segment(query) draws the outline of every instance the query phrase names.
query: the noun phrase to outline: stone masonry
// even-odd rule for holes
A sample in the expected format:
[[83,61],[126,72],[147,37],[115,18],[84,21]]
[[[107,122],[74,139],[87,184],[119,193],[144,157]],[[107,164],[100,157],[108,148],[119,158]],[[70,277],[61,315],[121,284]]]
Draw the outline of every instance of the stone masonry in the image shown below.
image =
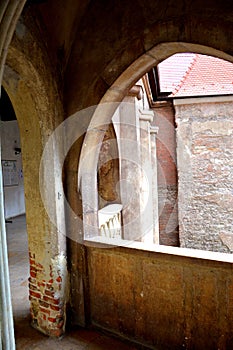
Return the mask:
[[233,251],[233,176],[233,115],[231,97],[214,97],[210,98],[191,100],[180,100],[175,102],[177,130],[177,139],[178,143],[177,148],[179,188],[178,187],[179,199],[179,218],[180,240],[181,246],[184,247],[229,253]]

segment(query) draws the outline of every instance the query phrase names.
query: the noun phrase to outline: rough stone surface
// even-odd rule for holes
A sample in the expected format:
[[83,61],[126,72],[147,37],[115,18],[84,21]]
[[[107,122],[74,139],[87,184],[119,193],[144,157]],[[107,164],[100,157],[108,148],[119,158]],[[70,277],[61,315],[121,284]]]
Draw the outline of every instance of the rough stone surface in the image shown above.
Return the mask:
[[233,208],[233,196],[232,192],[233,174],[233,145],[232,138],[233,134],[232,107],[232,102],[215,102],[213,97],[209,103],[202,103],[200,98],[200,103],[192,105],[188,104],[180,105],[176,106],[176,113],[178,144],[177,152],[178,156],[179,198],[179,218],[180,238],[181,246],[185,247],[225,252],[232,252],[232,243],[228,242],[233,240],[232,222]]

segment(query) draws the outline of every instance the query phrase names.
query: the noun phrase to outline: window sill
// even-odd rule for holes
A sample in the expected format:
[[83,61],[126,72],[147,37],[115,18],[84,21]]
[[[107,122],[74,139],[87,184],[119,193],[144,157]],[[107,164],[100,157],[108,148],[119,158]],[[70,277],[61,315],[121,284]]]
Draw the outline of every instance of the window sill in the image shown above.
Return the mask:
[[97,237],[89,238],[88,240],[84,240],[84,245],[88,246],[100,248],[107,248],[122,247],[135,249],[139,250],[164,254],[174,255],[183,257],[187,257],[206,260],[225,262],[229,263],[233,263],[233,254],[215,252],[196,249],[185,248],[160,245],[146,243],[126,240],[121,239],[117,238],[110,238],[98,236]]

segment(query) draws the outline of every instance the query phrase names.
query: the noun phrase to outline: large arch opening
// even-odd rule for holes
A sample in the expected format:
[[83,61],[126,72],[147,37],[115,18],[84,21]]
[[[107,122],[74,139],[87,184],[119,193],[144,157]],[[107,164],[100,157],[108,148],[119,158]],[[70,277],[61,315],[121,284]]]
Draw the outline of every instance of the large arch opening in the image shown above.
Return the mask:
[[[85,140],[85,148],[82,149],[79,171],[79,177],[80,189],[88,189],[87,193],[82,192],[84,216],[84,231],[86,230],[86,237],[84,232],[84,238],[88,240],[93,237],[101,236],[101,231],[103,231],[103,227],[98,220],[98,212],[100,208],[98,204],[98,194],[96,190],[98,181],[97,176],[99,156],[102,143],[107,127],[116,109],[122,109],[122,96],[126,96],[131,94],[132,84],[140,80],[141,77],[154,66],[156,66],[167,57],[179,52],[192,52],[211,56],[224,58],[227,60],[231,60],[230,56],[214,49],[198,45],[183,43],[168,43],[159,45],[140,58],[122,74],[107,92],[101,101],[90,123]],[[229,252],[230,244],[226,245],[230,232],[225,234],[216,234],[219,238],[212,238],[217,241],[212,244],[208,243],[204,243],[202,249],[206,249],[221,252]],[[177,203],[173,204],[172,213],[168,211],[169,218],[166,222],[166,225],[174,226],[175,221],[178,224],[178,218],[171,218],[172,215],[178,215],[177,210]],[[201,247],[201,244],[194,246],[185,243],[182,237],[182,246],[196,248]],[[184,213],[179,212],[180,222],[180,226],[183,226]],[[179,245],[175,237],[170,239],[172,243],[167,245]],[[129,246],[132,236],[122,235],[129,238],[125,244]],[[200,235],[203,240],[208,242],[211,238]],[[142,241],[135,234],[133,241]],[[186,157],[184,156],[179,150],[179,159]],[[179,190],[181,194],[183,185],[179,184]],[[177,150],[173,149],[173,158],[176,158],[175,154]],[[181,170],[182,166],[180,164],[179,175],[181,178]],[[231,97],[230,95],[225,102],[230,101]],[[140,194],[137,192],[138,199],[140,202]],[[150,243],[156,242],[154,237]],[[99,242],[106,243],[101,238]],[[223,86],[222,96],[225,93]],[[136,185],[140,188],[140,182]],[[167,242],[166,237],[162,241]],[[114,245],[114,241],[108,242]],[[137,206],[135,201],[134,210]],[[88,215],[84,214],[87,209]],[[171,127],[175,129],[175,124]],[[209,212],[213,212],[212,207]],[[125,245],[122,241],[120,245]],[[177,134],[181,133],[178,129]],[[89,151],[93,148],[94,152]],[[134,188],[133,192],[138,191]],[[210,223],[206,224],[209,228]],[[169,152],[169,146],[166,146]],[[182,206],[182,202],[180,202],[180,207]],[[106,227],[110,225],[109,221]],[[175,195],[177,197],[177,189]],[[208,108],[215,108],[211,106]],[[174,143],[173,147],[176,147]],[[131,176],[131,182],[133,181]],[[224,231],[223,225],[222,230]]]
[[[195,319],[195,313],[199,314],[200,308],[196,306],[202,298],[203,319],[208,318],[209,296],[207,291],[210,281],[214,295],[221,279],[219,275],[213,278],[206,274],[207,266],[215,266],[219,261],[232,264],[232,255],[194,250],[160,246],[155,249],[150,247],[150,245],[144,246],[139,242],[127,242],[127,244],[110,241],[110,246],[115,248],[110,252],[102,248],[109,248],[107,240],[94,240],[89,234],[99,234],[97,176],[99,157],[105,134],[115,112],[121,106],[121,102],[143,75],[153,67],[169,56],[165,52],[171,48],[171,55],[180,52],[196,52],[208,55],[233,60],[229,56],[206,47],[190,44],[174,44],[168,43],[166,49],[166,44],[162,44],[163,50],[162,54],[159,46],[153,50],[153,57],[145,55],[126,70],[107,92],[103,98],[92,119],[82,148],[79,172],[79,190],[82,195],[84,222],[84,236],[87,229],[87,238],[86,243],[91,264],[89,265],[90,299],[92,322],[101,328],[110,329],[133,338],[146,339],[152,344],[151,338],[155,341],[152,345],[160,343],[159,337],[152,335],[161,327],[162,339],[165,333],[168,346],[172,344],[171,326],[176,334],[181,330],[180,334],[187,333],[186,338],[189,345],[196,343],[197,335],[203,332],[204,323],[200,322],[199,316]],[[201,347],[211,347],[210,342],[204,337]],[[191,260],[195,263],[190,269],[185,267]],[[188,290],[181,288],[183,284],[190,283]],[[110,311],[102,311],[104,303]],[[208,286],[201,287],[207,279]],[[127,284],[127,291],[124,295],[123,290]],[[186,302],[191,302],[186,310]],[[145,322],[142,327],[141,316]],[[153,297],[154,301],[154,312],[152,305]],[[199,271],[203,264],[203,271]],[[215,298],[215,305],[219,297]],[[183,310],[175,315],[178,310]],[[174,322],[174,328],[170,325]],[[85,188],[89,190],[84,193]],[[117,317],[113,316],[118,312]],[[148,266],[146,262],[148,257]],[[128,249],[129,245],[132,250]],[[148,317],[149,313],[152,318]]]

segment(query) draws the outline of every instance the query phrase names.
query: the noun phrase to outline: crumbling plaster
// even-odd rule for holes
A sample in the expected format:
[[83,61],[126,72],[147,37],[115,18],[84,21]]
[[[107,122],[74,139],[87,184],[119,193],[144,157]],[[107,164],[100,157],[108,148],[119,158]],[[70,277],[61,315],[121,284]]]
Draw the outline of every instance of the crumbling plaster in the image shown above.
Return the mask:
[[[65,232],[60,233],[56,222],[61,220],[65,223],[65,215],[62,205],[58,200],[57,187],[58,187],[56,173],[61,171],[61,165],[59,161],[62,150],[59,146],[48,155],[47,161],[53,164],[50,175],[44,178],[45,171],[41,167],[41,159],[46,143],[56,127],[64,118],[64,114],[59,92],[52,73],[53,69],[43,45],[39,39],[37,30],[33,31],[26,19],[21,19],[17,25],[15,35],[9,48],[3,80],[3,85],[10,98],[18,120],[20,131],[24,177],[27,227],[29,247],[29,254],[33,259],[34,263],[31,267],[30,288],[31,312],[33,325],[44,332],[56,335],[64,331],[65,325],[65,304],[68,296],[64,292],[67,288],[67,277],[65,272],[67,268]],[[56,289],[59,289],[59,305],[61,305],[61,316],[63,320],[58,332],[53,330],[58,324],[47,325],[39,314],[40,306],[43,300],[43,294],[40,286],[51,280],[51,273],[54,280],[53,292],[58,300]],[[52,223],[45,209],[41,194],[41,187],[50,189],[51,197],[51,206],[57,221]],[[62,268],[56,265],[57,260],[62,261]],[[56,284],[58,278],[62,278],[57,287]]]

